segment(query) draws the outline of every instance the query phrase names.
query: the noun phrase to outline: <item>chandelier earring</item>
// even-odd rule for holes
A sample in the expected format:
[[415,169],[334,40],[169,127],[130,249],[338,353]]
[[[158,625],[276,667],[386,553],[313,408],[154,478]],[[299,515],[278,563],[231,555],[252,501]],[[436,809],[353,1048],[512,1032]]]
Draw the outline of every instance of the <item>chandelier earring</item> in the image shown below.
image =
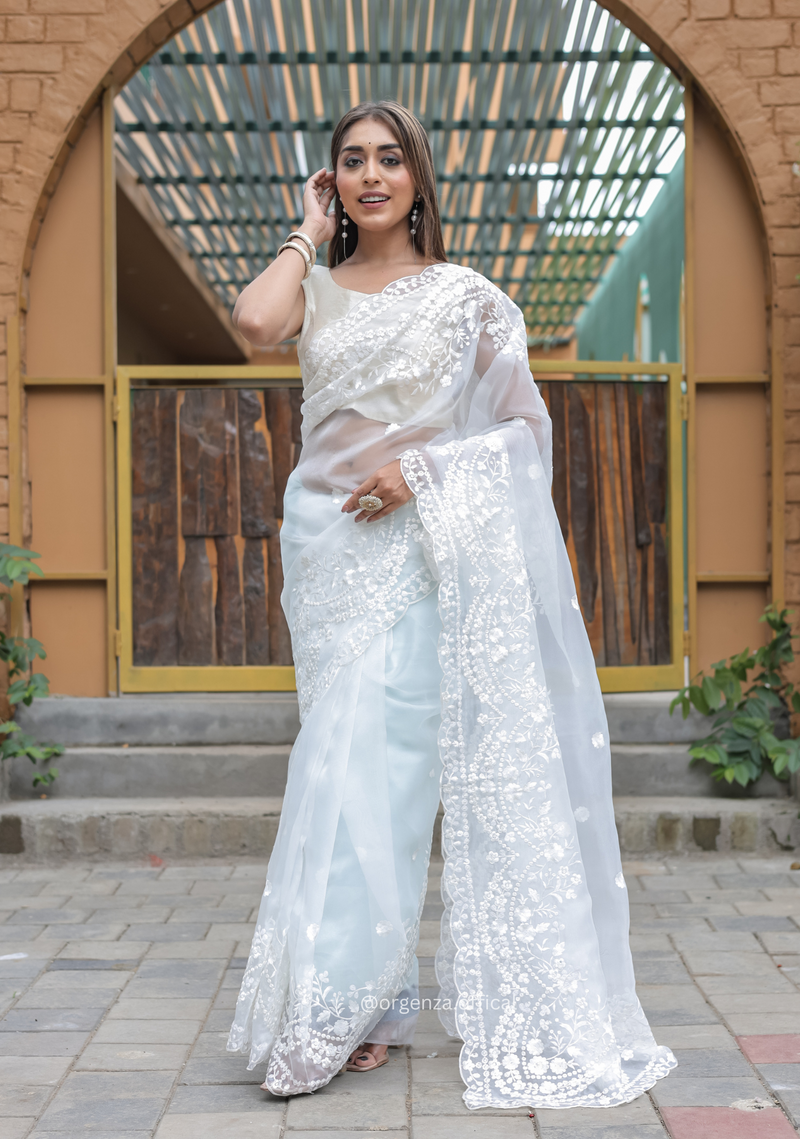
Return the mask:
[[347,237],[347,228],[349,221],[344,206],[342,206],[342,211],[343,215],[342,220],[342,235],[344,259],[347,259],[346,245]]
[[420,198],[417,198],[414,203],[413,210],[410,217],[411,225],[410,233],[412,240],[412,250],[414,258],[414,262],[416,262],[415,235],[417,231],[418,203]]

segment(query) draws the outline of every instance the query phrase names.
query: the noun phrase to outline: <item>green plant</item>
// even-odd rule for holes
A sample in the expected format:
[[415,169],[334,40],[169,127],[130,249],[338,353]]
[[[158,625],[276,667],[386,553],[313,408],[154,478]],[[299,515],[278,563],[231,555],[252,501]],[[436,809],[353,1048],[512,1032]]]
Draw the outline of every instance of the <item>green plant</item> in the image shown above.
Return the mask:
[[785,667],[795,659],[792,643],[795,638],[788,620],[793,611],[768,606],[760,620],[768,624],[772,632],[772,640],[752,653],[749,649],[713,665],[713,676],[700,672],[693,683],[681,689],[670,705],[670,713],[680,706],[685,720],[693,705],[702,715],[715,717],[712,732],[689,747],[692,762],[705,761],[713,767],[713,778],[746,786],[757,781],[766,770],[783,781],[800,768],[800,741],[790,738],[789,712],[800,712],[800,695],[784,675]]
[[[50,695],[48,677],[32,670],[35,659],[46,659],[46,653],[41,643],[33,638],[11,637],[0,630],[0,660],[7,664],[9,685],[5,696],[12,710],[21,703],[29,707],[34,698]],[[26,756],[34,765],[38,762],[46,763],[55,756],[63,754],[63,745],[40,745],[12,719],[0,722],[0,733],[3,737],[0,747],[0,760]],[[10,597],[8,590],[16,584],[26,585],[32,573],[42,577],[42,569],[32,560],[41,557],[37,553],[12,545],[0,543],[0,585],[7,587],[0,595],[4,601]],[[58,770],[52,767],[46,772],[37,771],[32,778],[34,788],[51,786],[58,775]]]

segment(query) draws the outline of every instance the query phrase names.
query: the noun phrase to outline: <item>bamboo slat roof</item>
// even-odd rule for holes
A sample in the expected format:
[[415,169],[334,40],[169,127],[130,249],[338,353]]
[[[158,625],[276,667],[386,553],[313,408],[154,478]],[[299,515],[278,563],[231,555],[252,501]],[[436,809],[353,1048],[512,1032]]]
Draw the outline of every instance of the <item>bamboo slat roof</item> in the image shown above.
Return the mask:
[[217,293],[230,305],[301,219],[301,193],[308,173],[328,164],[331,127],[350,106],[367,99],[394,98],[414,111],[429,132],[436,165],[446,244],[451,259],[478,269],[510,294],[524,310],[532,345],[556,344],[571,338],[576,318],[620,245],[641,220],[683,148],[683,90],[675,76],[627,28],[592,0],[227,0],[178,34],[130,81],[117,98],[117,150],[149,192],[167,225],[174,229]]

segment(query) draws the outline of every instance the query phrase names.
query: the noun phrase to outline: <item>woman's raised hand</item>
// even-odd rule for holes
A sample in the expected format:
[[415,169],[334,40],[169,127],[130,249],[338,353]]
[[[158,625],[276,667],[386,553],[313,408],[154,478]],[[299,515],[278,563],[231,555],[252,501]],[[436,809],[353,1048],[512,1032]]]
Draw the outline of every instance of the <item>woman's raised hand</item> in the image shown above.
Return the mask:
[[400,459],[396,459],[378,470],[353,491],[351,496],[342,507],[342,512],[350,513],[359,509],[358,500],[362,495],[373,494],[380,498],[384,505],[380,510],[372,513],[362,510],[355,518],[356,523],[366,518],[370,520],[379,518],[396,510],[411,498],[413,493],[403,478]]
[[308,234],[317,246],[333,238],[337,226],[334,215],[328,216],[328,212],[335,193],[335,174],[323,168],[310,177],[306,184],[303,196],[304,220],[301,229]]

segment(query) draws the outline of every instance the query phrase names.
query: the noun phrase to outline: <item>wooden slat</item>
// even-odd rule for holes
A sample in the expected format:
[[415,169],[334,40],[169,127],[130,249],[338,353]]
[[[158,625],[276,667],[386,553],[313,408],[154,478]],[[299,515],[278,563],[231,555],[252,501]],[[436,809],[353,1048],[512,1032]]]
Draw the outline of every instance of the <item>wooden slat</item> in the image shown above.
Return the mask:
[[244,664],[244,616],[241,578],[236,541],[233,536],[217,536],[215,540],[217,559],[217,586],[215,608],[216,654],[219,664],[229,666]]
[[267,609],[266,576],[264,556],[264,541],[259,538],[246,538],[243,560],[244,608],[246,652],[246,665],[270,665],[269,632]]
[[133,578],[133,661],[135,665],[176,665],[178,657],[178,508],[177,459],[177,395],[175,391],[137,391],[132,394],[131,421],[132,534]]
[[581,607],[587,624],[593,623],[598,582],[597,567],[595,489],[594,464],[591,423],[586,407],[576,386],[569,383],[568,390],[569,482],[571,532],[576,553]]
[[178,622],[178,664],[183,665],[210,665],[214,663],[212,607],[213,585],[211,568],[206,549],[205,537],[186,537],[185,542],[185,555],[180,577]]
[[566,440],[566,410],[563,385],[559,383],[549,384],[549,409],[552,423],[553,439],[553,481],[552,494],[563,538],[566,542],[569,536],[567,451]]
[[271,389],[265,393],[266,407],[266,418],[272,444],[272,455],[275,492],[275,512],[277,518],[283,518],[283,500],[286,483],[293,467],[292,414],[292,406],[288,389]]
[[258,429],[257,424],[265,421],[263,405],[258,393],[252,390],[239,390],[238,395],[239,449],[241,506],[241,532],[245,538],[266,538],[278,531],[275,513],[275,489],[272,473],[272,467],[266,437],[263,431]]
[[238,527],[238,484],[236,468],[236,392],[205,388],[185,391],[180,414],[181,492],[181,528],[184,536],[211,536],[236,534]]

